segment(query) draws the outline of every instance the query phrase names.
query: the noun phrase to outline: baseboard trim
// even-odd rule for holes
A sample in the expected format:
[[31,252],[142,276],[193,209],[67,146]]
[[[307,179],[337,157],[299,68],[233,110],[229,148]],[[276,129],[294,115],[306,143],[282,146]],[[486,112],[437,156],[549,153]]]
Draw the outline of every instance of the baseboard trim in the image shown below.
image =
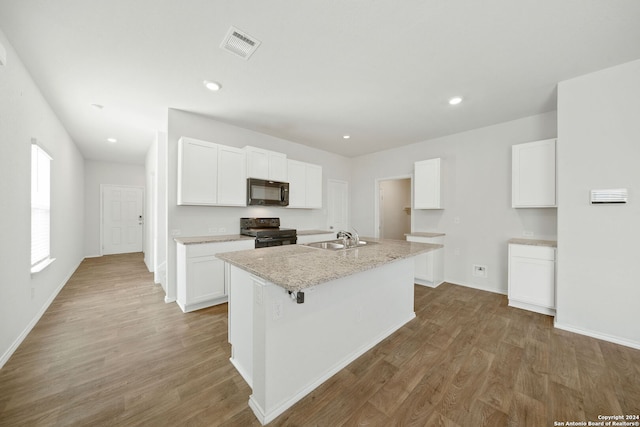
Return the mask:
[[493,289],[479,286],[454,282],[449,280],[445,280],[444,283],[448,283],[459,286],[476,289],[489,292],[503,295],[507,295],[509,290],[505,289]]
[[0,368],[1,370],[6,363],[39,321],[54,300],[80,265],[84,259],[83,257],[61,282],[44,304],[37,312],[34,317],[16,339],[0,358]]
[[584,329],[571,325],[558,322],[556,317],[554,323],[554,327],[563,330],[594,338],[613,343],[636,349],[640,349],[640,342],[631,341],[624,338],[619,337],[594,331]]

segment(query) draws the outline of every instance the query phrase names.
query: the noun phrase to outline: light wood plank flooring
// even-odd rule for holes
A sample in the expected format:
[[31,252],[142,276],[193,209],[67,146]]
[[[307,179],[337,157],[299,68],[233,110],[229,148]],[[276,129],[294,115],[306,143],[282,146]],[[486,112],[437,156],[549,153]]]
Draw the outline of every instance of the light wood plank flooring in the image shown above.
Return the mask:
[[[435,289],[416,286],[416,318],[319,387],[270,424],[274,426],[545,426],[553,426],[555,421],[597,421],[598,415],[640,414],[640,351],[554,329],[550,317],[507,307],[506,296],[445,284]],[[0,426],[182,426],[260,426],[246,404],[251,391],[229,362],[230,348],[227,342],[227,304],[183,315],[176,304],[164,304],[164,293],[144,267],[141,253],[86,259],[30,334],[0,372]]]

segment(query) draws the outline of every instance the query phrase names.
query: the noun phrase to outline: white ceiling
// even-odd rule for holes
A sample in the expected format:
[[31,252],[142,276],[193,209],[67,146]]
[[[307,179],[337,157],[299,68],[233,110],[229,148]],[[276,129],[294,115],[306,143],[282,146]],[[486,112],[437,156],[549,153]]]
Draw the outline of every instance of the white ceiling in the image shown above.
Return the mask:
[[[0,0],[0,25],[45,96],[87,159],[140,163],[157,130],[166,130],[168,107],[202,114],[225,122],[348,156],[356,156],[556,109],[556,82],[640,58],[640,0],[625,0],[134,0]],[[247,62],[218,47],[232,24],[263,42]],[[203,79],[219,81],[224,88],[216,94],[203,89]],[[453,95],[462,95],[466,100],[454,108],[446,102]],[[108,136],[118,138],[117,144],[106,144]],[[100,112],[89,105],[93,103],[105,105]],[[351,139],[343,141],[342,134],[351,134]]]

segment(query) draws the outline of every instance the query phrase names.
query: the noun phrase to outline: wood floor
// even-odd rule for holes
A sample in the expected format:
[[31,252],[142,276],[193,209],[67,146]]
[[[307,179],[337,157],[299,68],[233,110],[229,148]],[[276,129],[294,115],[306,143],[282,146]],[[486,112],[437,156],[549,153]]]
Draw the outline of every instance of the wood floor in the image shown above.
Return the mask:
[[[640,351],[554,329],[550,317],[507,307],[505,296],[447,284],[434,289],[416,286],[416,318],[333,377],[271,423],[275,426],[516,426],[553,426],[555,421],[598,421],[598,415],[640,415]],[[250,389],[228,361],[230,350],[227,340],[227,304],[183,315],[176,304],[164,304],[164,293],[144,267],[141,254],[108,256],[85,260],[30,334],[0,372],[0,426],[184,426],[260,426],[247,405]]]

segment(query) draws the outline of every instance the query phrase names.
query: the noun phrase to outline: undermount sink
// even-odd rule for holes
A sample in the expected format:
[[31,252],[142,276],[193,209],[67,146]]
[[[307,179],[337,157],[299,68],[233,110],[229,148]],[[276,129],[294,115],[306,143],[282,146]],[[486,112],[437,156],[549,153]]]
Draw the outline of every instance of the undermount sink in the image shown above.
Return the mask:
[[304,245],[307,246],[316,248],[332,250],[351,249],[369,245],[377,244],[377,242],[359,241],[357,244],[353,241],[347,240],[347,246],[344,245],[342,240],[334,240],[330,241],[315,242],[306,244]]

